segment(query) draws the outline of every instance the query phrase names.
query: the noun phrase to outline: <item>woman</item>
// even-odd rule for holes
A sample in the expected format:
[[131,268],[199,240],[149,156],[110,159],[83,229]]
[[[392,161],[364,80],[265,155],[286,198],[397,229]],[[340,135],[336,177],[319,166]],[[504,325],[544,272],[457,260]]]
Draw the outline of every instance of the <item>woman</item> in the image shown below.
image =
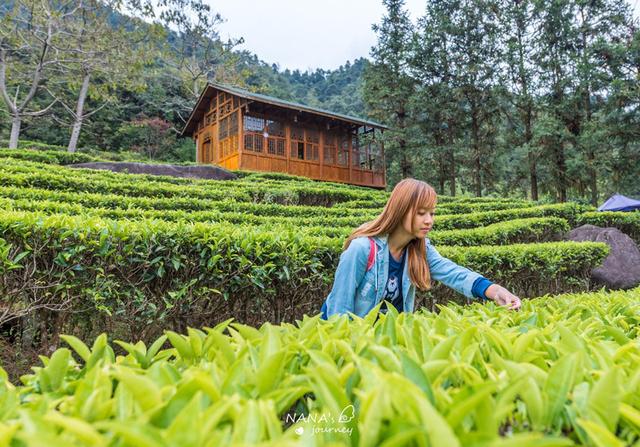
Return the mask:
[[397,184],[382,212],[377,218],[358,227],[346,240],[335,275],[334,285],[322,308],[323,318],[350,312],[362,317],[382,301],[381,311],[385,313],[387,302],[392,304],[400,312],[414,310],[415,289],[429,290],[432,279],[439,281],[470,298],[492,299],[498,304],[516,310],[522,305],[520,299],[503,287],[493,283],[479,274],[456,264],[452,261],[441,256],[426,237],[433,225],[437,197],[433,188],[425,182],[413,179],[405,179]]

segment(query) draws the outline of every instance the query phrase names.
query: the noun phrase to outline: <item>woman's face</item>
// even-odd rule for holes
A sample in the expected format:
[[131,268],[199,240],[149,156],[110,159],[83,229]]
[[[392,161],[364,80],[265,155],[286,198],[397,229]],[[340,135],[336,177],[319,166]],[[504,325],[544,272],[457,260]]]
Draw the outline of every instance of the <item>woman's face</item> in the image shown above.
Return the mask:
[[407,213],[403,221],[403,228],[415,238],[420,238],[424,239],[432,228],[434,222],[435,210],[434,208],[428,209],[420,206],[414,213],[410,211]]

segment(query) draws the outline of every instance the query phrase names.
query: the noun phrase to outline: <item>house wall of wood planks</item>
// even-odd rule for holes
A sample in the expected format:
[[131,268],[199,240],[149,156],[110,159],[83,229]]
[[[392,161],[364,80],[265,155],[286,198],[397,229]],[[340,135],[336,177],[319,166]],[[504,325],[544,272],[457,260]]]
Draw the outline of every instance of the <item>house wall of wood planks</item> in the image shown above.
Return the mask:
[[379,188],[384,188],[386,184],[383,146],[380,140],[380,129],[325,115],[317,115],[308,111],[301,111],[243,98],[224,91],[214,91],[210,97],[205,98],[197,105],[205,110],[192,131],[197,149],[196,160],[200,163],[212,163],[228,169],[236,169],[287,173],[322,180]]

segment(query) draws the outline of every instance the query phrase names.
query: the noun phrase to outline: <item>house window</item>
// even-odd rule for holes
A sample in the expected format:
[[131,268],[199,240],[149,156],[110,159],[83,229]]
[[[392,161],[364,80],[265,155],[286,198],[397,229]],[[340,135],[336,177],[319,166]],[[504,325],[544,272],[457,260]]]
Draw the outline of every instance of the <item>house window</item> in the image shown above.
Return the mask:
[[294,158],[304,160],[305,158],[304,128],[293,126],[291,128],[291,158]]
[[356,167],[360,167],[361,155],[358,138],[356,135],[352,135],[351,138],[351,154],[352,166]]
[[268,145],[267,152],[272,155],[285,156],[285,140],[280,138],[273,138],[271,137],[267,139]]
[[264,118],[255,117],[250,115],[244,115],[244,124],[243,128],[245,132],[258,132],[262,133],[264,128]]
[[381,144],[377,141],[373,140],[369,146],[369,165],[371,170],[378,171],[383,171],[382,149]]
[[323,154],[323,160],[325,164],[336,164],[336,154],[337,150],[336,141],[337,139],[335,134],[327,132],[324,139]]
[[262,134],[244,134],[244,146],[245,150],[250,151],[261,153],[263,150],[263,138]]
[[218,137],[219,141],[221,141],[225,139],[229,136],[229,118],[231,117],[227,117],[220,120],[219,125],[219,133]]
[[238,113],[234,113],[228,117],[229,119],[229,133],[230,135],[234,135],[238,134],[238,128],[239,130],[238,121]]
[[354,157],[353,164],[361,169],[381,171],[382,163],[382,155],[380,143],[376,140],[373,132],[368,132],[357,135],[357,144],[353,150]]
[[268,119],[265,119],[265,136],[267,139],[267,154],[280,156],[285,157],[285,128],[282,122]]
[[281,122],[267,119],[265,129],[269,136],[284,138],[285,136],[285,132],[283,124]]
[[245,150],[260,153],[262,153],[264,144],[263,142],[264,138],[263,134],[265,126],[265,120],[260,117],[249,115],[245,115],[243,118],[244,140],[244,146]]
[[305,133],[305,157],[306,159],[315,161],[319,160],[319,142],[320,136],[319,131],[312,129],[307,129]]
[[337,164],[340,166],[348,166],[349,146],[349,141],[348,137],[342,137],[340,140],[339,150],[338,151]]

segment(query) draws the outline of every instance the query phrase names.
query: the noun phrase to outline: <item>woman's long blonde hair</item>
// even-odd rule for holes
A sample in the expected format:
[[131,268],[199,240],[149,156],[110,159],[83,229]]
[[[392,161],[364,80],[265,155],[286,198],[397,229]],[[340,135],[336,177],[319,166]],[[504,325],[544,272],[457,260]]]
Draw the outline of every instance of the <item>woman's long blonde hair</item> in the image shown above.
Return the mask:
[[[390,234],[398,225],[402,225],[403,220],[407,213],[411,213],[412,218],[419,208],[434,209],[437,201],[437,196],[435,190],[425,182],[410,178],[399,181],[393,190],[381,214],[375,219],[362,225],[353,231],[344,243],[343,250],[347,249],[353,239],[361,236],[370,237],[385,234]],[[431,286],[431,280],[426,255],[426,245],[423,239],[413,238],[406,247],[407,251],[409,275],[412,282],[419,290],[428,290]]]

